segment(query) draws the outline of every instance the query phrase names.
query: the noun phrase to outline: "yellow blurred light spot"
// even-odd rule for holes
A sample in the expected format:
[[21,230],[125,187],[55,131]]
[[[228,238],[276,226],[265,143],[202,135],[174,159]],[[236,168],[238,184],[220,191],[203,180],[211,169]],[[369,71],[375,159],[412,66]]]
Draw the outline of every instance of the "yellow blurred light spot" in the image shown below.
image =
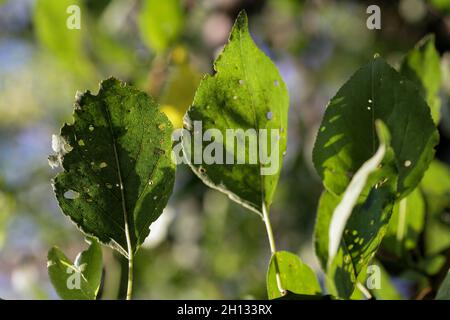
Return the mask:
[[182,128],[183,124],[182,117],[183,119],[183,114],[176,109],[173,105],[162,105],[161,107],[161,111],[164,112],[169,119],[172,123],[175,129],[176,128]]
[[180,46],[176,46],[172,52],[172,59],[174,63],[178,64],[182,64],[186,62],[187,58],[187,52],[184,47]]

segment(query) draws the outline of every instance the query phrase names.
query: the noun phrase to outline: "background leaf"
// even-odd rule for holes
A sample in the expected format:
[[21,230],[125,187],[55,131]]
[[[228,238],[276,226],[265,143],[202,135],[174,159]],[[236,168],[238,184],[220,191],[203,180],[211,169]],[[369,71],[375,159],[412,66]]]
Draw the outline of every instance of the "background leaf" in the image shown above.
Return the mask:
[[147,45],[158,53],[162,52],[172,45],[182,31],[184,20],[184,16],[180,1],[181,0],[167,0],[163,1],[155,0],[144,0],[139,15],[139,27],[142,38]]
[[[47,264],[48,268],[48,273],[51,281],[59,296],[65,300],[95,300],[101,283],[103,265],[101,248],[97,241],[92,239],[89,247],[86,251],[81,252],[76,258],[73,264],[58,247],[54,247],[49,251]],[[76,286],[76,280],[70,280],[79,276],[79,289],[71,286]]]
[[[193,171],[209,186],[225,193],[232,199],[244,206],[258,213],[262,212],[263,201],[268,208],[272,201],[278,181],[286,145],[288,102],[288,95],[286,87],[275,66],[267,56],[259,50],[249,34],[247,17],[245,12],[241,12],[238,17],[231,32],[229,41],[222,53],[217,59],[214,66],[216,73],[212,76],[206,76],[201,82],[195,96],[194,100],[185,117],[185,126],[193,136],[194,132],[193,121],[202,121],[203,131],[213,128],[220,129],[226,145],[226,129],[241,129],[245,131],[249,129],[267,129],[270,136],[271,129],[278,129],[279,135],[278,139],[279,147],[278,152],[275,156],[279,166],[272,175],[262,175],[260,171],[266,167],[259,161],[255,164],[225,164],[191,164]],[[189,146],[184,145],[184,150],[188,157],[193,153]],[[246,159],[249,159],[249,148],[245,148]],[[238,163],[236,151],[234,157],[234,163]],[[203,150],[207,145],[211,142],[203,142]],[[268,147],[269,155],[273,151]],[[262,140],[257,138],[258,143]]]
[[425,231],[426,254],[430,255],[438,253],[450,247],[450,169],[445,164],[435,160],[431,164],[424,177],[421,183],[421,187],[426,201],[427,209],[427,213]]
[[306,295],[313,296],[320,295],[321,289],[316,277],[314,273],[309,266],[303,263],[297,255],[284,251],[279,251],[273,255],[270,261],[267,276],[267,290],[269,299],[275,299],[283,296],[280,292],[277,285],[276,277],[277,269],[280,275],[282,288],[294,294],[301,295]]
[[441,68],[440,57],[435,47],[435,42],[434,35],[428,35],[419,42],[414,49],[409,52],[405,57],[402,63],[400,70],[401,74],[416,84],[420,90],[422,96],[427,102],[431,110],[431,114],[435,123],[439,123],[441,102],[439,96],[438,96],[441,85]]
[[446,276],[439,289],[436,296],[436,300],[450,300],[450,269]]
[[406,197],[396,202],[393,211],[389,226],[382,244],[384,249],[394,254],[399,257],[403,257],[404,253],[417,247],[420,234],[422,233],[425,221],[425,203],[419,188],[416,188],[413,192]]
[[[84,49],[85,31],[88,27],[84,18],[84,8],[81,0],[61,0],[57,1],[49,0],[37,0],[34,9],[34,22],[36,35],[41,44],[55,56],[64,66],[84,79],[91,79],[96,70],[89,60]],[[73,5],[79,6],[81,13],[81,29],[71,29],[67,28],[67,20],[71,14],[67,12],[67,8]]]
[[[78,98],[75,108],[73,124],[66,124],[61,130],[62,139],[67,143],[68,153],[63,156],[62,164],[64,169],[54,180],[54,190],[61,209],[84,233],[96,237],[103,243],[111,246],[126,256],[134,254],[149,233],[149,225],[158,218],[166,204],[173,188],[175,167],[170,157],[171,145],[171,132],[172,126],[165,115],[159,111],[155,102],[144,93],[115,79],[109,79],[101,82],[99,94],[95,96],[87,92]],[[132,253],[127,249],[126,228],[128,223]]]

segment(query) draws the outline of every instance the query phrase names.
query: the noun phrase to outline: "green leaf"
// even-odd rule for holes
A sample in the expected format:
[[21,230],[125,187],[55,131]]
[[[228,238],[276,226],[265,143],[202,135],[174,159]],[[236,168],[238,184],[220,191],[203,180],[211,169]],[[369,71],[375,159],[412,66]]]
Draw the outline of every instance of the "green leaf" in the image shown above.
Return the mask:
[[450,13],[450,2],[449,2],[446,0],[429,0],[430,4],[436,9],[440,11],[442,14],[446,14]]
[[438,300],[450,300],[450,268],[447,274],[438,291],[435,299]]
[[[84,30],[87,30],[86,21],[84,17],[85,10],[80,0],[37,0],[34,7],[34,12],[33,23],[37,38],[42,45],[49,51],[67,68],[84,79],[91,79],[95,72],[94,66],[89,61],[84,50]],[[71,6],[77,6],[80,10],[80,25],[81,29],[69,29],[67,26],[68,19],[73,15],[72,11],[67,12]]]
[[334,210],[340,202],[340,197],[334,195],[328,191],[324,190],[319,200],[315,225],[314,232],[314,242],[315,252],[323,270],[326,271],[327,269],[327,263],[329,255],[328,251],[329,239],[329,228],[332,215]]
[[350,298],[358,279],[373,257],[385,233],[395,199],[395,188],[396,180],[393,153],[389,145],[389,133],[381,121],[377,123],[380,145],[375,155],[365,162],[354,176],[343,195],[337,196],[328,191],[324,192],[320,200],[315,230],[315,247],[320,262],[327,274],[327,279],[326,283],[330,293],[343,298]]
[[380,272],[380,287],[375,289],[370,289],[370,291],[376,299],[381,300],[401,300],[403,299],[401,295],[397,289],[392,282],[389,274],[377,260],[374,264],[379,268]]
[[315,167],[322,179],[327,190],[337,195],[342,195],[354,174],[366,160],[373,156],[378,145],[375,127],[375,120],[379,119],[385,123],[392,136],[391,146],[394,152],[396,169],[398,176],[398,180],[396,188],[400,198],[405,196],[417,186],[434,155],[434,148],[440,138],[430,115],[430,109],[422,98],[416,86],[404,78],[380,58],[376,58],[355,73],[330,102],[327,108],[318,134],[313,152],[313,159]]
[[417,267],[419,270],[423,270],[424,273],[430,276],[433,276],[437,274],[444,266],[446,262],[446,258],[445,255],[441,255],[437,254],[438,255],[434,255],[428,256],[422,259],[417,262]]
[[426,201],[427,211],[427,222],[425,226],[425,248],[428,255],[436,254],[450,247],[450,170],[448,166],[436,160],[431,163],[421,183],[421,188]]
[[367,183],[370,175],[380,166],[385,155],[390,142],[390,136],[384,124],[380,120],[376,124],[380,144],[375,154],[361,166],[355,174],[346,189],[340,202],[335,208],[331,218],[329,229],[329,242],[328,246],[329,260],[332,261],[339,247],[346,224],[361,195],[361,194]]
[[[222,53],[215,62],[214,67],[216,73],[212,76],[208,75],[203,78],[197,91],[194,100],[185,117],[185,127],[195,139],[196,132],[195,123],[202,120],[202,128],[204,132],[209,129],[219,129],[226,147],[223,157],[223,164],[197,164],[194,159],[199,153],[185,141],[186,135],[183,135],[183,149],[193,171],[209,186],[225,193],[233,200],[261,215],[263,203],[269,208],[272,202],[280,174],[283,156],[286,146],[288,95],[286,87],[274,64],[254,43],[249,33],[246,13],[241,11],[232,29],[229,41]],[[250,141],[249,135],[258,146],[260,152],[251,153],[248,148],[236,146],[235,141]],[[240,129],[242,134],[237,140],[233,137],[226,139],[226,129]],[[245,164],[237,164],[239,152],[233,152],[245,150]],[[270,158],[266,165],[259,155],[265,149]],[[268,138],[265,144],[258,134],[265,128]],[[232,164],[225,157],[234,153]],[[211,142],[203,140],[203,151]],[[252,156],[257,156],[256,161],[249,161]],[[215,139],[220,142],[221,136]],[[243,133],[249,133],[246,138]]]
[[54,180],[54,190],[61,209],[85,234],[96,237],[101,242],[114,248],[127,257],[135,253],[149,233],[149,225],[159,217],[168,200],[173,188],[175,168],[170,156],[172,143],[171,138],[172,126],[165,115],[158,110],[158,106],[148,95],[113,78],[101,82],[98,95],[94,96],[89,91],[79,96],[75,105],[74,122],[63,126],[60,137],[55,137],[53,146],[57,154],[49,157],[53,166],[55,160],[61,161],[64,169]]
[[140,10],[139,17],[139,27],[142,38],[147,45],[158,53],[164,51],[176,41],[182,30],[184,22],[184,14],[181,5],[180,0],[167,0],[163,1],[155,0],[145,0]]
[[425,206],[424,199],[418,187],[413,192],[406,197],[402,199],[395,204],[389,226],[382,245],[384,249],[399,257],[403,257],[404,253],[413,249],[416,248],[421,233],[424,227],[425,219]]
[[[0,250],[2,249],[6,241],[9,229],[9,223],[11,219],[12,221],[12,216],[16,209],[16,200],[13,194],[8,193],[0,191]],[[1,180],[0,182],[0,190],[3,186]]]
[[61,250],[54,246],[49,252],[47,266],[50,279],[59,296],[65,300],[95,300],[101,283],[103,265],[101,248],[96,240],[91,239],[89,248],[78,255],[73,263],[69,260]]
[[[269,299],[276,299],[285,296],[287,292],[288,292],[298,295],[306,295],[313,296],[320,295],[321,289],[316,277],[314,273],[309,266],[303,263],[297,255],[284,251],[280,251],[273,254],[269,264],[267,276],[267,290]],[[276,274],[280,274],[281,286],[285,292],[281,293],[277,283]]]
[[[315,236],[319,238],[329,229],[333,213],[340,202],[346,207],[344,219],[338,219],[341,229],[345,221],[344,235],[338,244],[334,238],[316,239],[316,251],[323,266],[327,266],[327,285],[331,294],[346,298],[350,297],[360,273],[367,265],[375,254],[387,229],[394,202],[410,193],[418,184],[434,155],[434,147],[438,142],[439,136],[430,115],[430,111],[415,85],[401,77],[396,71],[378,57],[356,72],[330,102],[325,113],[313,152],[314,165],[325,183],[326,192],[322,197],[319,207]],[[373,166],[364,175],[366,182],[363,188],[361,183],[349,201],[343,199],[349,197],[348,192],[355,178],[360,178],[357,172],[367,161],[372,162],[378,142],[382,144],[384,139],[376,136],[376,122],[377,118],[383,122],[392,136],[391,143],[380,166]],[[336,251],[336,255],[331,261],[326,254],[333,256]],[[330,252],[330,241],[335,250]]]
[[428,35],[418,42],[415,48],[406,55],[402,63],[400,70],[401,74],[416,84],[420,90],[422,96],[427,102],[431,110],[431,114],[435,123],[439,123],[441,102],[438,94],[441,86],[441,74],[440,57],[435,47],[435,42],[434,35]]

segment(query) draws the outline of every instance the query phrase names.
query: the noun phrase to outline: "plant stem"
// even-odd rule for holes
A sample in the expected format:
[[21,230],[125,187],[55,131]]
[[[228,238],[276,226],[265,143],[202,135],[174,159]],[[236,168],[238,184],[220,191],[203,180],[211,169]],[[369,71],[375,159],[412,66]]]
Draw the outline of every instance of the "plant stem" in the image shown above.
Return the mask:
[[282,286],[278,263],[276,257],[276,247],[272,229],[270,219],[267,210],[265,202],[263,200],[262,206],[263,216],[263,220],[265,224],[270,247],[271,253],[274,258],[276,277],[277,286],[280,293],[283,297],[286,293],[286,292]]
[[356,286],[367,299],[372,299],[372,296],[368,289],[361,283],[359,282],[357,282]]
[[126,300],[130,300],[132,299],[133,285],[133,275],[134,257],[132,253],[131,254],[128,259],[128,274],[127,291]]

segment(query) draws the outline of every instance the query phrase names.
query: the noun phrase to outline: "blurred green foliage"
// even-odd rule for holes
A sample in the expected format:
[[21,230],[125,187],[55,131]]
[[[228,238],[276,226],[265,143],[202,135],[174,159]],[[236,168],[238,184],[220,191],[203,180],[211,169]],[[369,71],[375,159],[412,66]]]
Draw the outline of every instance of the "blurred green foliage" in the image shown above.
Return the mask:
[[[211,71],[212,62],[226,42],[233,21],[240,9],[246,9],[250,16],[252,35],[258,45],[276,64],[288,88],[291,103],[289,118],[288,146],[280,181],[271,210],[272,222],[279,249],[297,253],[304,262],[312,266],[322,285],[324,278],[312,248],[312,229],[322,185],[311,163],[311,149],[326,103],[355,70],[378,52],[394,65],[428,32],[434,33],[440,54],[450,50],[449,11],[448,1],[428,0],[423,15],[413,22],[405,17],[400,5],[403,1],[378,1],[382,10],[382,29],[376,32],[366,29],[366,7],[374,1],[226,0],[133,1],[113,0],[2,0],[0,4],[0,298],[57,298],[46,271],[46,251],[57,243],[69,257],[73,257],[84,248],[84,241],[74,226],[63,217],[55,201],[50,181],[56,174],[48,167],[46,158],[51,151],[51,135],[58,132],[61,123],[70,121],[74,96],[77,90],[97,92],[99,81],[112,75],[131,83],[154,96],[176,127],[181,126],[181,117],[192,102],[195,90],[202,75]],[[205,187],[187,168],[180,166],[177,174],[175,191],[160,221],[152,226],[150,236],[136,257],[135,298],[191,298],[266,298],[265,273],[270,255],[263,225],[259,217],[230,202],[226,197]],[[450,119],[449,105],[450,89],[445,81],[440,94],[442,103],[441,138],[438,154],[440,161],[423,182],[422,192],[425,200],[425,228],[419,232],[417,246],[408,252],[408,263],[381,249],[378,260],[403,298],[433,297],[449,266],[449,207],[448,176]],[[105,286],[100,293],[102,298],[114,298],[123,295],[122,259],[104,247]],[[81,30],[69,30],[66,26],[68,3],[81,7]],[[450,63],[442,63],[443,77],[450,73]],[[384,296],[399,297],[392,293]]]

